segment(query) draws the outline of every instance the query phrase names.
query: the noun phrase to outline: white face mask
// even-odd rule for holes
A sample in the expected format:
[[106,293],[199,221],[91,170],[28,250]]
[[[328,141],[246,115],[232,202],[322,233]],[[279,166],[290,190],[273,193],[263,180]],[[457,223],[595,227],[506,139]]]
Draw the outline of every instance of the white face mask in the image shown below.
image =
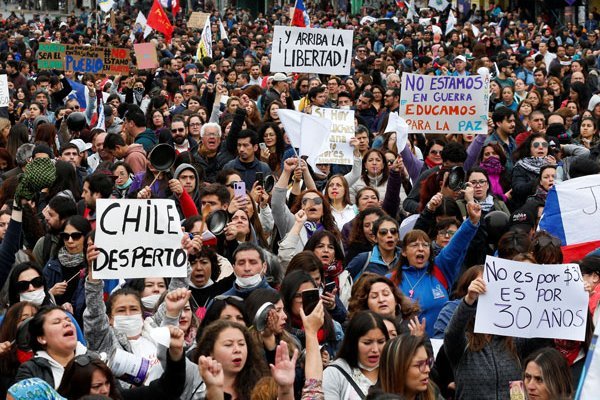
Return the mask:
[[369,372],[371,372],[379,368],[379,364],[373,367],[367,367],[361,363],[359,361],[358,364],[359,368]]
[[260,273],[249,277],[236,277],[236,283],[239,287],[244,288],[248,288],[256,286],[262,281],[262,276]]
[[141,298],[142,303],[145,308],[153,311],[161,295],[159,294],[154,294],[144,297]]
[[32,303],[38,306],[42,305],[43,301],[45,297],[45,293],[43,289],[39,289],[34,291],[21,293],[20,296],[20,301],[27,301]]
[[143,325],[143,320],[141,314],[132,314],[134,315],[115,316],[113,326],[116,330],[123,333],[128,337],[135,337],[141,334]]

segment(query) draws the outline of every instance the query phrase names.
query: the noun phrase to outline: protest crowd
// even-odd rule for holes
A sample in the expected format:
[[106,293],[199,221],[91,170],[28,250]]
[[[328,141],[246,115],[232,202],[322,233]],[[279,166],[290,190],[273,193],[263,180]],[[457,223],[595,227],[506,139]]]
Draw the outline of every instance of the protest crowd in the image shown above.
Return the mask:
[[63,17],[9,15],[0,29],[0,338],[0,397],[11,399],[273,399],[542,400],[591,399],[586,371],[600,368],[592,346],[600,299],[600,233],[596,189],[600,184],[600,15],[591,9],[584,24],[564,23],[526,8],[480,7],[457,11],[444,2],[386,2],[375,7],[356,7],[343,1],[293,4],[259,13],[240,8],[215,9],[214,3],[194,4],[102,0],[98,8]]

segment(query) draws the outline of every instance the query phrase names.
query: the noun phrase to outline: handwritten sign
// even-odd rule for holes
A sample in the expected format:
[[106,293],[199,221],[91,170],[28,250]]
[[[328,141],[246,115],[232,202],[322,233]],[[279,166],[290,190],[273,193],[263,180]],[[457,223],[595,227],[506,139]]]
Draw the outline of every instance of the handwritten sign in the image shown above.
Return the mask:
[[100,255],[93,266],[92,275],[97,279],[137,278],[152,277],[185,277],[187,273],[187,254],[181,247],[181,237],[180,218],[174,201],[166,199],[134,200],[98,199],[97,204],[97,211],[95,245],[100,249]]
[[432,76],[404,73],[402,77],[402,83],[399,115],[405,119],[410,129],[410,133],[436,133],[487,134],[489,91],[490,76]]
[[7,76],[6,74],[2,74],[1,76],[0,74],[0,107],[8,107],[10,100],[8,82]]
[[192,12],[188,20],[187,25],[188,28],[198,29],[202,29],[204,26],[206,19],[210,17],[210,13],[196,12]]
[[137,68],[140,69],[149,69],[158,68],[159,65],[157,53],[155,45],[152,43],[139,43],[134,45],[134,50],[136,58]]
[[312,107],[312,115],[327,119],[332,121],[331,130],[329,137],[329,144],[330,150],[321,154],[317,163],[328,164],[353,165],[353,149],[350,145],[350,140],[354,135],[355,131],[354,118],[354,110],[344,110],[316,107]]
[[487,284],[487,292],[479,297],[475,325],[475,332],[527,338],[536,337],[584,341],[588,308],[588,295],[584,290],[581,272],[577,264],[540,265],[513,261],[487,256],[483,276]]
[[38,58],[38,69],[53,69],[83,73],[89,72],[93,73],[122,74],[129,74],[130,50],[123,48],[109,48],[93,46],[71,45],[63,45],[51,43],[41,43],[37,54]]
[[345,75],[350,75],[352,56],[353,31],[349,30],[290,27],[282,26],[275,26],[272,49],[271,64],[270,68],[272,72],[282,72],[291,73],[295,72]]

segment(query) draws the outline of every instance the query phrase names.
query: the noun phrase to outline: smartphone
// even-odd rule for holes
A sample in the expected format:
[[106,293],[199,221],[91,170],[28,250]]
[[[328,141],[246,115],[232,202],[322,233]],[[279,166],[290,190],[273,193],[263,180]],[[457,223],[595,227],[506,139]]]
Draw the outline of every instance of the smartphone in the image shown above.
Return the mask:
[[260,149],[263,151],[268,149],[266,143],[262,142],[260,142],[259,145]]
[[245,198],[246,194],[246,186],[244,181],[238,181],[240,182],[235,182],[233,183],[234,195],[236,197],[241,197]]
[[305,315],[310,315],[317,305],[320,299],[319,289],[315,288],[314,289],[310,289],[302,291],[302,296],[303,308]]
[[325,285],[324,290],[325,293],[332,293],[336,286],[335,282],[330,282]]
[[256,172],[255,177],[255,181],[259,183],[257,184],[262,187],[264,187],[264,174],[261,172]]

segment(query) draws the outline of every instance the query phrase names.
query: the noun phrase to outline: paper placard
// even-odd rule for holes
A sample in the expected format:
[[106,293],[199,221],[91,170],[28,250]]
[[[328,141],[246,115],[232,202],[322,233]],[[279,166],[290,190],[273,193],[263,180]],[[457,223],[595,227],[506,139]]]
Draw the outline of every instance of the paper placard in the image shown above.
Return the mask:
[[270,70],[273,72],[333,74],[338,75],[349,75],[352,61],[353,30],[288,27],[284,26],[274,26],[274,32]]
[[204,26],[206,19],[210,17],[210,13],[196,12],[192,12],[189,18],[187,23],[187,27],[197,29],[202,29]]
[[588,294],[584,290],[581,272],[577,264],[540,265],[514,261],[488,256],[485,262],[483,277],[487,284],[487,292],[479,296],[474,332],[526,338],[548,338],[584,341],[588,308]]
[[100,254],[92,269],[93,279],[118,279],[156,277],[187,277],[187,254],[181,247],[182,234],[179,215],[174,201],[167,199],[130,200],[98,199],[97,204],[95,245],[99,248]]
[[139,43],[134,45],[134,50],[136,58],[137,68],[140,69],[151,69],[158,68],[159,64],[156,48],[154,43]]
[[110,48],[93,46],[73,45],[65,45],[50,43],[40,43],[37,55],[39,69],[53,69],[83,73],[89,72],[94,73],[105,73],[114,75],[119,74],[129,74],[130,53],[130,49],[120,48]]
[[6,74],[2,74],[1,76],[0,74],[0,107],[8,107],[10,102],[9,90],[8,83],[8,78]]
[[478,75],[474,76],[432,76],[408,73],[403,72],[399,115],[405,119],[409,127],[411,133],[434,133],[487,134],[489,91],[490,77]]
[[318,163],[329,164],[352,165],[354,159],[353,152],[353,148],[350,144],[350,139],[355,135],[354,110],[345,110],[316,107],[312,107],[312,115],[330,120],[332,121],[331,130],[329,137],[330,150],[322,154],[319,158]]

